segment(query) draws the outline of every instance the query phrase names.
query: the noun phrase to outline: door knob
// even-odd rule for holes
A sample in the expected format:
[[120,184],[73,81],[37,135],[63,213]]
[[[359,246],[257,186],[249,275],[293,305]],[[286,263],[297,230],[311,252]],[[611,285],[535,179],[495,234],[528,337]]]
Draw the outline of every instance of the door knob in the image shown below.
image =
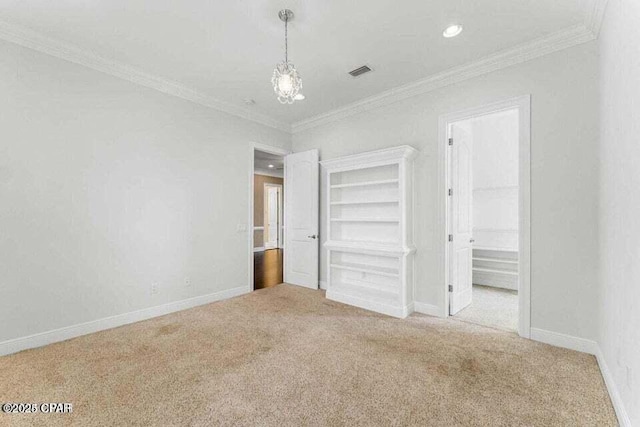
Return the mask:
[[314,234],[306,237],[309,237],[307,238],[315,239],[319,236],[316,235]]

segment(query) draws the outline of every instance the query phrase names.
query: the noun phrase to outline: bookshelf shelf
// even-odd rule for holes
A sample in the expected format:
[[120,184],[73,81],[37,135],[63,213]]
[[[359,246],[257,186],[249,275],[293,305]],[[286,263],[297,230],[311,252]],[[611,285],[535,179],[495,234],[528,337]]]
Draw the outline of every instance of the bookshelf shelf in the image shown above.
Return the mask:
[[357,264],[345,263],[343,264],[331,264],[332,268],[342,269],[344,270],[364,273],[388,277],[399,277],[399,273],[396,269],[390,268],[382,268],[368,265],[364,264]]
[[332,207],[333,206],[356,205],[372,205],[395,204],[399,204],[399,200],[365,200],[363,201],[337,201],[331,202]]
[[360,182],[341,184],[330,185],[332,189],[351,188],[355,187],[378,186],[394,184],[398,184],[400,180],[396,179],[390,179],[386,180],[377,180]]
[[393,223],[399,223],[400,221],[399,219],[389,218],[332,218],[331,221],[334,222],[362,222]]

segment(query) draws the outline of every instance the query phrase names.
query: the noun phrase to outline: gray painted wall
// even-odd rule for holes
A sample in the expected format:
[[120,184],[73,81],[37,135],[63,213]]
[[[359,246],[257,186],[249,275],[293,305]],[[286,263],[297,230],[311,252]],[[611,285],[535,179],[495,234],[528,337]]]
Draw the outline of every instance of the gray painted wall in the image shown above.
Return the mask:
[[[248,225],[250,146],[251,141],[290,148],[290,135],[228,115],[67,62],[4,42],[0,44],[0,259],[0,341],[12,339],[241,286],[248,286],[248,231],[236,232],[238,224]],[[157,284],[158,294],[150,294],[151,284]]]
[[[437,219],[437,148],[438,116],[525,94],[532,94],[532,196],[532,216],[531,291],[532,327],[595,340],[597,333],[598,284],[597,277],[597,222],[598,138],[598,71],[597,42],[591,42],[570,49],[366,112],[296,134],[292,137],[294,152],[319,147],[322,160],[350,154],[404,144],[410,145],[420,150],[416,163],[417,202],[416,206],[417,280],[416,301],[437,305],[443,298],[444,286],[436,280],[437,261],[442,245],[436,233]],[[326,256],[321,261],[321,276],[326,277]],[[324,228],[326,208],[323,202],[320,227]]]
[[610,0],[599,42],[600,46],[601,140],[599,156],[601,161],[600,176],[600,278],[601,282],[599,343],[605,360],[631,421],[631,425],[640,426],[640,176],[640,51],[637,44],[640,39],[640,3],[636,0]]

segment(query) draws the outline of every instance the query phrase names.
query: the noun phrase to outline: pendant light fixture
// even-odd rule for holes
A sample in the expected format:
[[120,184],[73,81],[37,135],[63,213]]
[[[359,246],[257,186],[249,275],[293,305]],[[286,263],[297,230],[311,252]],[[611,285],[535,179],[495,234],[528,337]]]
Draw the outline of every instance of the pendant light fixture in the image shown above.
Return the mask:
[[280,103],[285,104],[293,104],[295,100],[305,99],[300,92],[302,88],[302,80],[293,63],[288,61],[288,22],[293,19],[294,13],[288,9],[284,9],[279,12],[278,16],[285,24],[285,57],[284,61],[278,64],[274,70],[271,82]]

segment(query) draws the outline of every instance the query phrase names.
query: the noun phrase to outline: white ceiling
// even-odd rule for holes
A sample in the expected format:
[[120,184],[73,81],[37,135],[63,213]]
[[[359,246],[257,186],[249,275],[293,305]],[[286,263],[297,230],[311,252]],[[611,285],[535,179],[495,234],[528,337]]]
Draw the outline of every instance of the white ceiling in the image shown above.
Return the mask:
[[[237,0],[231,1],[193,0],[180,2],[172,0],[0,0],[0,20],[35,31],[49,38],[154,75],[180,83],[208,97],[290,124],[324,113],[382,92],[551,34],[584,22],[587,0],[394,0],[343,1],[333,0]],[[277,12],[286,6],[297,14],[289,29],[290,57],[302,75],[306,100],[292,105],[279,105],[270,84],[273,67],[283,58],[283,24],[277,17]],[[456,38],[446,39],[441,36],[443,28],[454,21],[464,24],[464,32]],[[346,73],[363,64],[369,65],[375,71],[355,79]],[[244,99],[256,100],[255,105],[245,106]]]

